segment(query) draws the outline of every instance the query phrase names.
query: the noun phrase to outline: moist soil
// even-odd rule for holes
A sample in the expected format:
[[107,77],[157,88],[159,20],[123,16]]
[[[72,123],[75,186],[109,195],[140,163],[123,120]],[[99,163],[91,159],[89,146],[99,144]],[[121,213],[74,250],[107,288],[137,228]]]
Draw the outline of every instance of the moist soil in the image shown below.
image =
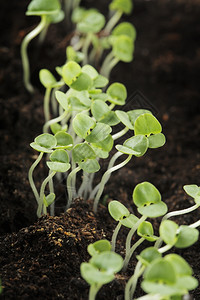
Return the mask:
[[[36,214],[36,204],[27,177],[28,170],[36,157],[36,153],[29,146],[35,137],[42,132],[43,118],[43,99],[44,91],[38,80],[38,73],[41,68],[47,68],[55,74],[55,67],[63,64],[65,60],[65,50],[70,36],[65,21],[50,27],[44,44],[39,47],[36,39],[30,44],[29,51],[32,72],[31,79],[37,91],[33,96],[25,90],[22,81],[22,70],[20,54],[20,45],[23,38],[38,22],[37,18],[25,16],[27,1],[12,0],[12,3],[4,1],[1,6],[0,64],[0,101],[1,105],[0,124],[1,141],[0,150],[0,200],[0,273],[3,289],[0,299],[87,299],[89,286],[80,276],[80,263],[89,260],[87,249],[88,244],[103,238],[111,239],[112,232],[116,224],[109,215],[106,207],[108,202],[115,199],[125,204],[133,213],[138,214],[132,202],[132,192],[135,185],[143,181],[148,181],[154,184],[159,190],[170,211],[188,207],[194,203],[183,191],[183,184],[200,184],[200,158],[199,147],[200,125],[200,87],[199,83],[200,61],[200,0],[167,0],[153,1],[135,0],[133,13],[129,16],[125,16],[123,20],[132,22],[138,30],[133,63],[119,63],[111,73],[110,82],[118,81],[125,84],[129,94],[124,110],[134,109],[138,107],[151,109],[162,124],[167,141],[165,146],[159,149],[149,151],[142,158],[135,158],[126,166],[112,175],[104,191],[104,203],[100,204],[97,215],[92,212],[92,201],[85,202],[81,199],[76,199],[70,209],[65,213],[66,192],[61,183],[57,183],[56,217],[43,216],[37,221]],[[111,299],[122,300],[125,283],[133,272],[136,261],[133,257],[126,273],[119,273],[114,281],[106,285],[98,292],[97,300]],[[200,270],[199,241],[189,248],[175,251],[184,257],[192,267],[196,278],[200,280]],[[88,1],[82,1],[83,6],[97,8],[107,16],[109,1]],[[174,220],[180,224],[190,224],[198,220],[199,210]],[[45,164],[41,163],[35,173],[35,180],[38,188],[46,174]],[[117,245],[117,252],[124,256],[124,244],[127,231],[122,228]],[[200,299],[200,287],[191,292],[191,299]],[[101,173],[94,178],[97,183],[107,166],[104,161]],[[160,220],[152,220],[156,231]],[[139,287],[136,292],[136,297],[143,294]],[[142,245],[136,252],[137,255],[143,249]],[[152,245],[146,242],[146,246]]]

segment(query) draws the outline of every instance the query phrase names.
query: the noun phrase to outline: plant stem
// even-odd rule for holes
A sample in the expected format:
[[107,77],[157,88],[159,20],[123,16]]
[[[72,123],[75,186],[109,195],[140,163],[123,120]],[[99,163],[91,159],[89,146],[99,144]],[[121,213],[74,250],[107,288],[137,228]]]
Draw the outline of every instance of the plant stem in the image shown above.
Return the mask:
[[66,209],[67,209],[71,206],[73,195],[74,190],[73,192],[72,189],[72,180],[74,176],[75,176],[77,172],[81,170],[81,168],[79,167],[77,167],[71,171],[67,178],[67,186],[68,196],[68,200]]
[[51,125],[58,122],[62,121],[68,114],[68,111],[65,111],[62,115],[58,117],[51,120],[50,120],[44,124],[43,129],[43,133],[47,133],[48,131],[48,129],[50,126]]
[[107,67],[104,72],[104,76],[108,78],[109,80],[110,74],[111,72],[114,67],[119,61],[120,60],[116,57],[115,56]]
[[85,40],[83,44],[82,51],[84,55],[83,61],[83,65],[87,64],[88,62],[88,51],[92,38],[92,34],[90,33],[89,32],[86,36]]
[[45,27],[47,23],[47,19],[46,16],[41,16],[41,20],[37,27],[28,34],[25,37],[22,42],[21,47],[21,54],[23,70],[23,77],[25,88],[31,93],[35,92],[34,91],[34,89],[30,81],[30,66],[27,51],[28,46],[31,40],[39,34]]
[[47,33],[49,27],[49,23],[47,23],[43,30],[40,32],[39,39],[38,40],[40,46],[42,43],[43,43]]
[[89,300],[95,300],[96,296],[96,295],[98,292],[100,288],[101,287],[99,287],[96,285],[92,285],[90,286],[89,295]]
[[99,200],[103,192],[104,187],[109,178],[111,173],[119,169],[124,166],[129,162],[132,157],[132,154],[130,154],[123,162],[107,170],[104,174],[102,178],[100,183],[98,192],[94,200],[94,202],[93,209],[95,213],[97,212],[97,208]]
[[125,134],[126,134],[126,133],[129,129],[130,128],[126,127],[124,129],[113,135],[112,136],[113,140],[115,140],[119,138]]
[[173,247],[172,245],[167,245],[163,246],[163,247],[158,249],[159,252],[162,253],[166,252],[167,251]]
[[122,11],[117,10],[110,19],[107,24],[105,28],[104,29],[104,30],[106,33],[110,33],[113,28],[114,27],[121,17],[123,13]]
[[103,74],[106,74],[106,71],[108,66],[112,60],[114,56],[113,52],[112,51],[108,53],[103,62],[102,65],[100,72],[101,75],[106,76]]
[[134,244],[133,245],[130,249],[130,250],[126,252],[126,254],[123,267],[122,271],[125,272],[126,270],[131,257],[132,257],[133,253],[136,249],[136,248],[146,239],[141,237],[138,241]]
[[34,163],[32,165],[29,170],[28,175],[29,182],[35,197],[38,204],[39,204],[39,194],[36,188],[33,178],[33,172],[37,165],[38,165],[42,158],[44,153],[42,151],[38,156]]
[[112,246],[111,251],[115,251],[116,243],[116,239],[118,234],[121,227],[121,223],[119,221],[113,233],[111,243]]
[[146,220],[147,217],[146,216],[142,216],[131,229],[128,234],[126,240],[126,251],[127,255],[130,250],[131,246],[131,241],[134,234],[138,227],[142,222]]
[[[49,181],[49,189],[50,193],[54,193],[54,190],[53,179],[52,177]],[[50,215],[53,216],[55,215],[55,200],[50,206]],[[57,176],[59,174],[60,176],[61,173],[57,173]]]
[[45,189],[46,186],[49,181],[56,173],[56,171],[51,171],[53,172],[50,172],[46,179],[43,182],[40,189],[40,199],[37,211],[37,214],[38,218],[41,217],[42,213],[43,205],[43,200]]
[[145,266],[142,266],[142,263],[139,261],[136,265],[134,273],[130,278],[127,283],[125,287],[125,294],[124,296],[125,300],[129,300],[133,299],[133,297],[137,283],[138,279],[142,274],[144,272]]
[[198,220],[198,221],[190,225],[189,226],[189,227],[194,228],[195,228],[199,226],[200,226],[200,220]]
[[49,105],[50,99],[51,89],[53,88],[49,87],[47,88],[46,89],[44,99],[44,108],[43,106],[44,111],[45,123],[49,121],[50,119],[50,110]]
[[81,197],[85,199],[86,200],[83,196],[83,193],[84,191],[87,187],[89,179],[89,174],[84,171],[83,174],[83,178],[82,183],[78,191],[78,197]]

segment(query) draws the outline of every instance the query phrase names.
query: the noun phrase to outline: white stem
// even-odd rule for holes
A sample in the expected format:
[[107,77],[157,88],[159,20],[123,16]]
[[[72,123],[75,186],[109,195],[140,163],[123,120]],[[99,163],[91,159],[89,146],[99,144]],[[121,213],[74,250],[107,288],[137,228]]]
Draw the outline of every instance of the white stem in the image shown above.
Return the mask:
[[130,128],[126,127],[124,129],[113,135],[112,136],[113,140],[115,140],[119,138],[125,134],[126,134],[126,133],[129,129]]
[[134,244],[133,245],[127,253],[126,251],[126,254],[122,271],[125,272],[128,266],[128,264],[130,260],[131,256],[132,258],[133,253],[136,249],[136,248],[146,239],[141,237],[138,241]]
[[68,115],[68,111],[65,111],[62,115],[47,122],[45,124],[43,127],[43,133],[47,133],[48,131],[48,129],[50,126],[51,125],[61,121]]

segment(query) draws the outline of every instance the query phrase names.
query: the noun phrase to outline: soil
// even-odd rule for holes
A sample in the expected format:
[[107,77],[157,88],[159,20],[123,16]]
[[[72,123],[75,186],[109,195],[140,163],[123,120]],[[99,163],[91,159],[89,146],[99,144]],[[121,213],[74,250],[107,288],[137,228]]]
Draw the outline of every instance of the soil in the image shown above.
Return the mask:
[[[12,10],[9,2],[2,2],[0,16],[1,27],[0,46],[0,101],[1,105],[0,124],[1,143],[0,148],[0,192],[1,205],[0,214],[0,277],[2,281],[3,289],[0,299],[80,299],[84,300],[88,298],[88,285],[80,276],[80,263],[88,260],[87,245],[101,238],[111,239],[112,232],[116,224],[108,214],[106,206],[101,204],[96,215],[92,211],[92,202],[77,199],[69,210],[64,214],[65,196],[62,187],[57,187],[62,191],[56,203],[56,217],[36,218],[36,204],[27,177],[28,170],[35,158],[35,154],[29,145],[37,135],[42,132],[43,118],[42,104],[44,91],[38,80],[38,71],[42,68],[47,68],[53,72],[56,66],[62,65],[65,60],[65,50],[68,40],[68,35],[65,22],[50,27],[47,37],[43,45],[39,48],[36,40],[32,42],[29,48],[29,56],[31,60],[32,82],[36,87],[36,93],[32,96],[23,88],[20,52],[20,45],[23,38],[38,22],[37,18],[24,16],[28,1],[12,0]],[[167,141],[166,145],[159,149],[151,150],[143,157],[134,159],[125,167],[113,174],[106,186],[104,193],[108,201],[116,199],[122,202],[133,212],[137,214],[131,196],[134,186],[139,182],[148,181],[154,184],[160,191],[170,211],[188,207],[194,202],[185,195],[182,187],[186,184],[199,184],[200,168],[199,138],[200,134],[200,87],[199,83],[200,61],[200,0],[165,0],[155,1],[135,0],[133,14],[122,19],[132,22],[137,30],[137,39],[133,63],[118,63],[111,75],[111,82],[118,81],[126,85],[129,95],[125,110],[141,107],[152,109],[162,124]],[[98,293],[97,300],[111,299],[122,300],[125,283],[133,272],[136,261],[133,257],[126,274],[119,273],[113,282],[104,286]],[[200,270],[199,241],[187,249],[175,251],[183,256],[192,267],[196,278],[200,280]],[[106,14],[109,1],[84,0],[83,5],[89,7],[96,7]],[[199,210],[194,213],[174,220],[180,224],[190,224],[198,220]],[[124,243],[127,232],[124,228],[120,233],[116,251],[124,256]],[[44,166],[40,163],[36,176],[36,185],[40,184],[45,175]],[[191,299],[200,299],[200,287],[191,292]],[[137,289],[136,297],[142,294],[141,289]],[[155,229],[159,225],[154,221]],[[101,177],[99,173],[95,181]],[[107,167],[103,164],[102,171]],[[139,248],[136,254],[143,248]]]

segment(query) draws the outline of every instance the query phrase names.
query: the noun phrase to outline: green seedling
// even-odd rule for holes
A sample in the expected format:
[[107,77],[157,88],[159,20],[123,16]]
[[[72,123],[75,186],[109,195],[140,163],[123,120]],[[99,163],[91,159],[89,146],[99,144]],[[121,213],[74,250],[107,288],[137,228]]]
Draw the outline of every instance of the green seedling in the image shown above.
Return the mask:
[[64,16],[61,10],[61,6],[59,0],[32,0],[30,4],[28,6],[26,14],[28,16],[40,16],[41,20],[37,27],[32,31],[28,34],[27,34],[22,42],[21,47],[21,55],[22,59],[24,84],[26,88],[30,93],[34,93],[34,89],[30,81],[30,68],[28,56],[27,51],[28,46],[31,40],[41,33],[43,31],[47,32],[46,31],[50,23],[55,22],[60,22],[63,18]]
[[169,254],[163,258],[159,258],[155,260],[150,264],[147,267],[144,274],[144,279],[141,285],[145,292],[154,294],[158,294],[164,297],[179,296],[187,295],[189,291],[197,287],[198,283],[196,279],[192,275],[192,270],[186,261],[180,256],[176,254]]
[[109,241],[107,240],[101,240],[97,241],[91,244],[89,244],[87,250],[88,252],[92,257],[106,251],[111,251],[111,245]]
[[105,28],[105,30],[107,33],[111,32],[111,31],[113,28],[117,23],[123,14],[123,13],[128,14],[130,14],[132,11],[133,7],[132,0],[114,0],[110,3],[109,8],[112,11],[114,11],[114,13],[113,15],[107,24]]
[[96,296],[96,295],[101,287],[105,284],[111,282],[115,277],[115,273],[119,272],[121,269],[123,264],[123,260],[121,256],[113,252],[109,251],[105,251],[95,255],[90,259],[89,263],[82,263],[80,268],[81,272],[81,276],[85,279],[90,286],[89,296],[89,300],[95,300]]

